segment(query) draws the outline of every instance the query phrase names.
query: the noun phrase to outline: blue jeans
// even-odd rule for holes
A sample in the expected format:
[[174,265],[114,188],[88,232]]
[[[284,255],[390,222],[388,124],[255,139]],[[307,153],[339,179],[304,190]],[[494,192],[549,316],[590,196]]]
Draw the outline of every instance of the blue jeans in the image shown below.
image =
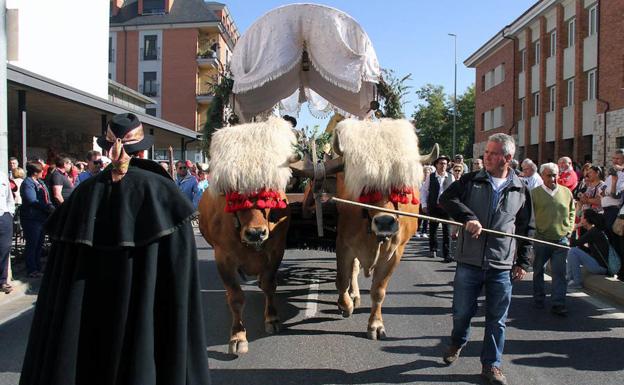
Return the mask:
[[454,281],[454,289],[452,310],[453,314],[453,329],[451,337],[453,346],[463,347],[467,343],[470,331],[470,323],[477,310],[477,301],[483,287],[485,285],[485,309],[486,313],[485,332],[481,357],[481,364],[489,366],[500,367],[505,340],[505,324],[512,294],[512,284],[509,270],[489,269],[485,270],[480,267],[458,263]]
[[26,219],[21,219],[21,224],[26,242],[25,251],[25,257],[27,270],[28,274],[41,271],[41,266],[40,262],[43,246],[45,236],[44,229],[44,223],[36,220]]
[[607,269],[601,266],[598,261],[581,249],[577,247],[573,247],[567,252],[568,264],[568,275],[576,284],[582,285],[583,275],[582,277],[581,265],[585,267],[589,272],[596,274],[607,274]]
[[[552,287],[552,305],[565,305],[566,294],[567,290],[566,271],[566,258],[567,250],[562,248],[534,243],[535,257],[533,263],[533,297],[536,302],[543,302],[545,298],[544,279],[544,269],[546,264],[550,259],[551,265]],[[554,243],[568,245],[568,240],[564,238]]]

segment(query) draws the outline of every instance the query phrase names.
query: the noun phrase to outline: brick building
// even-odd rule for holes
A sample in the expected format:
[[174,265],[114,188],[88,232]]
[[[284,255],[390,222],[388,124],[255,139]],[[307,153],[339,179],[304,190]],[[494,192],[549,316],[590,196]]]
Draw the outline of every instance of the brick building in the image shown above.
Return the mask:
[[541,0],[500,31],[468,58],[463,64],[476,70],[476,96],[474,157],[482,155],[487,137],[493,133],[502,132],[513,135],[518,147],[516,159],[530,158],[539,163],[555,160],[562,156],[568,156],[579,162],[590,160],[598,164],[609,163],[613,149],[624,147],[624,41],[623,28],[624,0]]
[[[232,50],[240,35],[225,4],[201,0],[110,0],[109,71],[110,78],[153,99],[156,103],[147,106],[147,113],[196,131],[201,131],[207,118],[207,112],[212,99],[208,84],[213,81],[218,73],[229,64]],[[201,156],[197,142],[188,147],[187,159],[200,160]],[[157,148],[156,158],[164,158],[166,154],[165,148]],[[176,150],[176,159],[185,156]],[[185,143],[182,148],[187,148]]]

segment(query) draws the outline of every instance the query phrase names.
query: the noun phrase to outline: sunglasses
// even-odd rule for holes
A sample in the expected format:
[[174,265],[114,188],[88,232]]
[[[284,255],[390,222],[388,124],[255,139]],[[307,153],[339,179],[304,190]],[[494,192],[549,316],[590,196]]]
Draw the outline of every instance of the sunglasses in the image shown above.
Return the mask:
[[187,169],[187,167],[185,166],[181,166],[179,167],[178,168],[178,169],[183,170]]

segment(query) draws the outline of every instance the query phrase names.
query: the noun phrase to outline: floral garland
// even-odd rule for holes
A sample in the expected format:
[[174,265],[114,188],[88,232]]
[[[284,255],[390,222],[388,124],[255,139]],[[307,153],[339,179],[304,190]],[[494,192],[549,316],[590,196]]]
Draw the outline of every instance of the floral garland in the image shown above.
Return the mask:
[[[390,202],[397,203],[406,204],[410,203],[417,206],[420,202],[414,193],[413,188],[407,187],[402,188],[392,188],[388,198]],[[378,191],[371,191],[363,190],[358,200],[361,203],[365,203],[365,204],[378,202],[382,200],[383,196],[382,192]],[[412,195],[411,202],[408,195]]]
[[230,213],[254,208],[259,209],[273,209],[271,208],[285,209],[287,206],[286,200],[281,198],[281,194],[277,191],[263,189],[259,191],[247,194],[242,194],[237,191],[226,193],[226,201],[225,212]]

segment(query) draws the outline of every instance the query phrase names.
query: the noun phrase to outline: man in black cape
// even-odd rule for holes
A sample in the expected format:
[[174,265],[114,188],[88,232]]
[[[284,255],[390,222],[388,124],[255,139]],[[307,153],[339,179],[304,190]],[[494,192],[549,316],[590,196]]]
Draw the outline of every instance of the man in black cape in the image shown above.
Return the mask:
[[122,385],[206,385],[210,382],[203,327],[196,249],[190,218],[194,211],[192,204],[180,193],[175,184],[158,164],[141,158],[145,150],[153,144],[153,138],[144,134],[142,125],[133,113],[113,116],[106,135],[98,140],[99,145],[110,152],[113,163],[104,171],[80,184],[66,202],[53,214],[47,225],[52,245],[39,294],[20,381],[21,385]]

